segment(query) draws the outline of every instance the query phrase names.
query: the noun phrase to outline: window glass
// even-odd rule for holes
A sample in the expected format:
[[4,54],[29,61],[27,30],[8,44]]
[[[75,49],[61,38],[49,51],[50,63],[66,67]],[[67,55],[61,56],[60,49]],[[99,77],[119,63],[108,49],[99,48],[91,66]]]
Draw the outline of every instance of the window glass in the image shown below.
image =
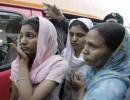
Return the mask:
[[14,42],[15,42],[20,31],[21,25],[23,18],[22,16],[16,13],[8,12],[6,12],[0,11],[0,70],[1,70],[6,67],[5,64],[10,64],[16,57],[16,52],[7,45],[7,43]]
[[20,30],[21,24],[23,17],[20,15],[15,13],[7,12],[0,12],[0,31],[1,31],[5,32],[7,36],[13,39],[15,37],[12,37],[17,35],[15,34],[18,34]]

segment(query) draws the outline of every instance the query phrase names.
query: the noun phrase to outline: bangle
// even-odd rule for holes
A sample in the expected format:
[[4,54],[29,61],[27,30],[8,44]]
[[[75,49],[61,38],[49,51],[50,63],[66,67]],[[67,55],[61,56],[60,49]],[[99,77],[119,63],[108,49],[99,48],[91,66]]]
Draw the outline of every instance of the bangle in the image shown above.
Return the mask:
[[29,80],[26,78],[20,78],[16,80],[15,83],[17,84],[19,81],[24,80]]

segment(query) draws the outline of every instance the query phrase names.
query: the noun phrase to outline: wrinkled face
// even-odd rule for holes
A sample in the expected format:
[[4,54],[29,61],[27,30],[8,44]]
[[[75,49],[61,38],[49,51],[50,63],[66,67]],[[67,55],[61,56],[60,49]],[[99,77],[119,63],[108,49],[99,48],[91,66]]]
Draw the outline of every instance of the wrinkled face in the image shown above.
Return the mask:
[[98,32],[97,30],[93,29],[94,30],[90,30],[87,35],[86,38],[86,43],[84,48],[83,51],[85,62],[89,65],[94,66],[98,69],[102,68],[105,63],[106,63],[110,56],[111,56],[112,52],[106,47],[104,39]]
[[105,21],[108,22],[118,23],[118,21],[116,19],[112,18],[108,19]]
[[20,36],[20,45],[22,49],[24,52],[25,53],[30,57],[34,56],[36,54],[37,44],[37,39],[38,35],[33,29],[30,25],[24,25],[21,27]]
[[70,38],[71,44],[74,50],[82,50],[84,48],[85,42],[85,37],[87,33],[78,25],[74,26],[72,26],[69,30]]

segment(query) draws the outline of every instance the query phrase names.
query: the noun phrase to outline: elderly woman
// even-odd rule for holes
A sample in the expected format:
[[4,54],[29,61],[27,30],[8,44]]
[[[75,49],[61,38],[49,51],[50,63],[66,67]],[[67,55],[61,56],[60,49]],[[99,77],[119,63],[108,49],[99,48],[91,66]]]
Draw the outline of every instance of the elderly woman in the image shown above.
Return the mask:
[[[127,90],[129,82],[130,70],[130,49],[129,51],[130,45],[130,37],[127,31],[123,26],[115,23],[105,23],[97,25],[91,29],[88,33],[86,37],[86,42],[85,47],[83,51],[85,62],[93,68],[93,72],[87,76],[86,86],[87,90],[84,97],[83,96],[83,92],[80,93],[78,100],[82,100],[82,96],[83,97],[83,100],[123,100],[125,94]],[[74,81],[78,83],[80,81],[75,79]],[[81,84],[81,89],[84,90],[84,89]]]

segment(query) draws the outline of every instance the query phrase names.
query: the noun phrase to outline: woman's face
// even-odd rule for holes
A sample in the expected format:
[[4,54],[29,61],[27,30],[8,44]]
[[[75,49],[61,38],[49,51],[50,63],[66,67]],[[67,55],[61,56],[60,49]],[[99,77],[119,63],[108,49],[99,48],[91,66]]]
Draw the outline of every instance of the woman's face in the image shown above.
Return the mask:
[[92,29],[94,30],[90,30],[87,35],[86,38],[86,43],[84,48],[83,51],[85,62],[89,65],[94,66],[98,69],[102,68],[103,66],[107,61],[111,55],[112,53],[113,52],[109,50],[105,44],[105,42],[104,38],[100,35],[96,29]]
[[37,44],[37,39],[38,35],[33,29],[30,25],[26,24],[28,25],[24,25],[21,27],[20,36],[20,45],[25,54],[26,54],[30,57],[34,56],[36,54]]
[[72,26],[69,30],[70,38],[71,44],[74,50],[82,50],[84,48],[85,42],[85,37],[87,33],[78,25],[74,26]]

